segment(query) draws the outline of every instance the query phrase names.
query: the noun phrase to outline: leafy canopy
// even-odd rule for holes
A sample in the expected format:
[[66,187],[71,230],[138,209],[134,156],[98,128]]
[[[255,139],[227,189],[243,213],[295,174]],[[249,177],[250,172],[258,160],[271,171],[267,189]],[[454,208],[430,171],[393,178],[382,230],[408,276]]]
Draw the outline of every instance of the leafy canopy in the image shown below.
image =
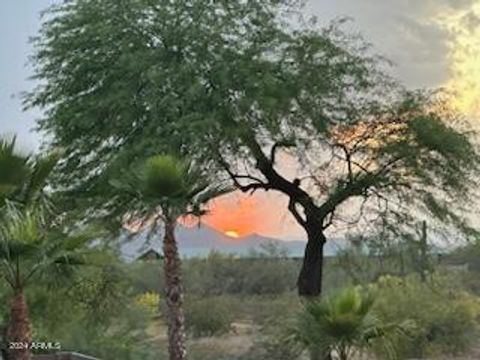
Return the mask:
[[[455,114],[449,113],[435,94],[407,92],[382,72],[383,64],[358,37],[345,34],[338,23],[323,27],[302,20],[300,2],[291,0],[233,1],[69,0],[48,10],[41,32],[34,40],[35,51],[32,58],[39,86],[26,97],[26,106],[45,109],[45,117],[39,122],[40,128],[53,135],[53,145],[63,146],[67,155],[60,165],[55,184],[74,194],[75,202],[97,210],[95,214],[123,214],[130,207],[108,183],[113,174],[158,153],[180,153],[194,159],[209,176],[228,178],[241,191],[276,190],[290,197],[289,209],[301,225],[312,220],[317,229],[324,230],[338,222],[373,224],[383,221],[409,223],[414,213],[435,217],[468,233],[470,229],[456,210],[470,195],[480,159],[469,135]],[[299,168],[299,179],[292,181],[283,175],[278,153],[290,154]]]

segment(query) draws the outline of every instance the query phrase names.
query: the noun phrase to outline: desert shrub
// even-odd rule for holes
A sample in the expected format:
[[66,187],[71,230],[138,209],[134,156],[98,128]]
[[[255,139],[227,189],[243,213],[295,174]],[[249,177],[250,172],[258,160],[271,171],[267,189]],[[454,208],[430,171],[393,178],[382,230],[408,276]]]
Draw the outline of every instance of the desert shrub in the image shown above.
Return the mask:
[[464,246],[458,248],[451,253],[446,256],[444,260],[447,264],[451,262],[459,264],[466,264],[469,270],[475,273],[480,272],[480,240],[469,243]]
[[152,316],[141,306],[138,306],[131,284],[123,271],[123,266],[92,267],[81,271],[76,281],[55,289],[55,296],[52,296],[52,290],[45,287],[35,286],[29,289],[28,295],[33,328],[34,340],[42,342],[60,342],[63,351],[72,351],[79,352],[103,359],[129,360],[140,359],[147,360],[155,358],[155,353],[146,330],[146,325]]
[[135,298],[135,304],[146,312],[150,314],[154,314],[158,312],[159,311],[160,297],[158,293],[152,292],[150,291],[145,293],[137,295]]
[[185,288],[188,293],[205,296],[226,294],[243,295],[265,295],[280,294],[295,289],[298,265],[294,260],[271,256],[267,254],[257,252],[246,258],[237,258],[233,256],[212,252],[205,258],[190,259],[183,262]]
[[204,296],[225,294],[230,293],[238,293],[241,286],[239,279],[238,271],[242,272],[234,257],[229,255],[224,255],[217,252],[212,252],[205,258],[194,258],[183,262],[184,283],[187,293]]
[[262,295],[238,297],[232,297],[231,303],[234,307],[234,311],[237,317],[251,320],[256,326],[267,327],[277,327],[282,325],[289,319],[293,318],[300,307],[301,301],[297,294],[293,292],[277,295]]
[[296,359],[301,355],[301,351],[297,345],[293,343],[289,337],[284,334],[274,333],[260,336],[246,354],[241,355],[238,360],[292,360]]
[[279,294],[294,290],[295,288],[297,274],[297,270],[291,266],[291,260],[285,259],[272,259],[252,259],[249,263],[245,264],[243,293],[254,294]]
[[162,293],[164,289],[163,280],[164,282],[163,271],[163,261],[137,261],[126,265],[128,279],[132,286],[132,291],[137,294],[141,294],[149,292]]
[[257,329],[254,342],[247,353],[240,358],[242,360],[293,360],[298,358],[302,352],[302,348],[298,346],[291,334],[291,330],[294,326],[300,305],[300,301],[297,295],[293,294],[290,297],[282,296],[282,299],[271,299],[272,305],[270,309],[264,308],[265,313],[261,314],[260,318],[255,318],[255,322],[260,325]]
[[194,298],[190,297],[185,304],[185,313],[186,327],[187,331],[195,337],[210,336],[228,333],[230,330],[234,317],[229,304],[228,300],[222,297],[198,298]]
[[402,356],[406,358],[411,357],[419,357],[450,354],[458,353],[467,350],[475,339],[478,325],[478,318],[480,314],[480,303],[478,298],[455,286],[456,280],[450,276],[442,275],[436,275],[427,282],[423,283],[415,276],[404,278],[386,276],[379,279],[377,283],[372,286],[376,293],[377,297],[376,309],[387,319],[394,321],[409,318],[415,320],[415,327],[409,337],[398,340],[398,347]]
[[138,308],[134,304],[130,304],[129,308],[124,310],[113,320],[108,328],[91,324],[86,325],[82,323],[72,323],[68,326],[72,329],[64,337],[61,342],[64,349],[83,353],[98,357],[99,359],[132,360],[142,359],[144,360],[157,359],[158,357],[150,342],[145,330],[145,325],[148,321],[149,317],[143,310]]

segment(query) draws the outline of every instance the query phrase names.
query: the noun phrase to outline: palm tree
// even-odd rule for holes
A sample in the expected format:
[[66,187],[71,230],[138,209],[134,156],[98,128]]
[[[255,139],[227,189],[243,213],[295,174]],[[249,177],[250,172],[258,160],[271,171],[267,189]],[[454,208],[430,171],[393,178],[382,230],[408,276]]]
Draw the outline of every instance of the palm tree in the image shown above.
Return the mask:
[[17,188],[17,185],[22,182],[27,175],[28,172],[27,157],[17,152],[15,146],[15,137],[10,140],[0,138],[0,206],[5,200],[5,199],[14,193]]
[[404,335],[412,325],[408,320],[400,324],[386,324],[376,315],[373,308],[374,299],[370,294],[362,292],[356,288],[348,288],[337,294],[324,299],[307,302],[294,330],[294,336],[295,340],[309,350],[312,360],[331,360],[335,359],[346,360],[360,357],[365,351],[375,346],[380,346],[383,353],[382,358],[391,359],[396,357],[394,342],[395,337]]
[[140,220],[144,223],[151,223],[151,230],[157,229],[157,222],[162,221],[164,228],[163,245],[164,261],[165,295],[168,313],[167,315],[169,350],[169,360],[183,360],[187,358],[185,339],[183,304],[183,290],[181,278],[181,264],[175,234],[175,229],[179,218],[190,215],[199,216],[205,213],[201,206],[214,197],[229,191],[230,189],[213,186],[208,182],[198,168],[193,165],[169,155],[157,155],[148,159],[143,166],[139,175],[134,173],[132,178],[121,181],[111,180],[112,185],[123,191],[128,191],[135,197],[140,205],[140,210],[132,212],[129,217],[132,221]]
[[10,355],[13,360],[29,360],[31,355],[28,345],[32,340],[31,324],[24,290],[31,284],[43,280],[48,274],[48,279],[58,280],[63,277],[70,275],[74,266],[84,263],[83,258],[85,254],[85,243],[92,238],[84,234],[77,236],[67,236],[58,229],[46,227],[42,220],[43,216],[37,211],[33,210],[19,211],[10,207],[0,223],[0,273],[11,289],[13,296],[10,311],[10,321],[7,332],[9,342],[18,344],[19,348],[10,350]]
[[47,180],[59,159],[60,151],[53,151],[42,157],[36,157],[19,152],[16,146],[16,137],[9,140],[0,138],[0,208],[2,208],[8,203],[23,207],[37,206],[42,206],[46,205],[46,195],[45,190]]
[[[40,244],[33,237],[43,238],[39,231],[38,217],[42,214],[43,220],[49,205],[45,191],[47,184],[47,179],[50,175],[59,158],[59,152],[53,152],[43,157],[36,157],[19,152],[16,146],[16,137],[10,139],[0,138],[0,237],[1,247],[0,251],[1,273],[12,289],[14,294],[11,307],[11,316],[7,332],[7,340],[11,342],[21,339],[27,340],[31,339],[31,328],[26,304],[23,291],[26,273],[23,272],[26,258],[31,255],[36,256],[40,254],[34,248]],[[12,353],[13,359],[24,359],[29,358],[29,351],[16,351]],[[38,263],[31,276],[32,278],[42,266]]]

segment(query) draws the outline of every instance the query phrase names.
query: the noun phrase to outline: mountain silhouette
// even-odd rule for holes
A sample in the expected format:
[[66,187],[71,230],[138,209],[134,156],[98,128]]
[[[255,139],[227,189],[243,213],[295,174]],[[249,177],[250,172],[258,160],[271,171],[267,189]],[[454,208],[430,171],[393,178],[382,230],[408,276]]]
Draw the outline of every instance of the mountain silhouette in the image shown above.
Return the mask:
[[[206,256],[212,251],[241,256],[248,256],[252,249],[258,249],[262,244],[273,243],[286,250],[289,257],[302,257],[304,252],[306,241],[302,240],[282,240],[253,233],[246,236],[236,238],[230,237],[215,229],[205,224],[201,224],[190,227],[179,224],[176,229],[176,236],[180,255],[185,258]],[[118,245],[121,255],[128,260],[134,260],[150,249],[162,254],[163,227],[158,227],[154,234],[149,234],[149,230],[145,230],[137,233],[133,233],[126,231],[121,237]],[[344,241],[336,240],[330,240],[325,247],[325,255],[330,256],[335,255],[340,248],[344,247]]]

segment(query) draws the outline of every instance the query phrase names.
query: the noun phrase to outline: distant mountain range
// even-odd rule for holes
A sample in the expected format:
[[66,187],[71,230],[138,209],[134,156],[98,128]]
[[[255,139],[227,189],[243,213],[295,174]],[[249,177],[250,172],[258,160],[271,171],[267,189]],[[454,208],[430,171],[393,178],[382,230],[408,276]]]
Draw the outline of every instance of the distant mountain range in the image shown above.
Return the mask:
[[[303,256],[305,246],[307,242],[300,240],[293,240],[287,241],[255,234],[237,238],[230,237],[205,224],[201,224],[197,226],[189,227],[178,225],[176,231],[176,235],[179,247],[179,251],[181,256],[185,258],[206,256],[212,251],[241,256],[246,256],[250,253],[252,249],[258,249],[262,244],[269,243],[273,243],[286,250],[289,257],[299,257]],[[163,237],[163,229],[160,228],[156,234],[149,239],[147,231],[136,233],[125,233],[121,238],[119,246],[120,251],[123,257],[129,260],[135,259],[149,250],[153,249],[161,254],[161,240]],[[325,248],[325,255],[330,256],[335,255],[339,249],[345,246],[345,242],[332,240],[328,242]]]

